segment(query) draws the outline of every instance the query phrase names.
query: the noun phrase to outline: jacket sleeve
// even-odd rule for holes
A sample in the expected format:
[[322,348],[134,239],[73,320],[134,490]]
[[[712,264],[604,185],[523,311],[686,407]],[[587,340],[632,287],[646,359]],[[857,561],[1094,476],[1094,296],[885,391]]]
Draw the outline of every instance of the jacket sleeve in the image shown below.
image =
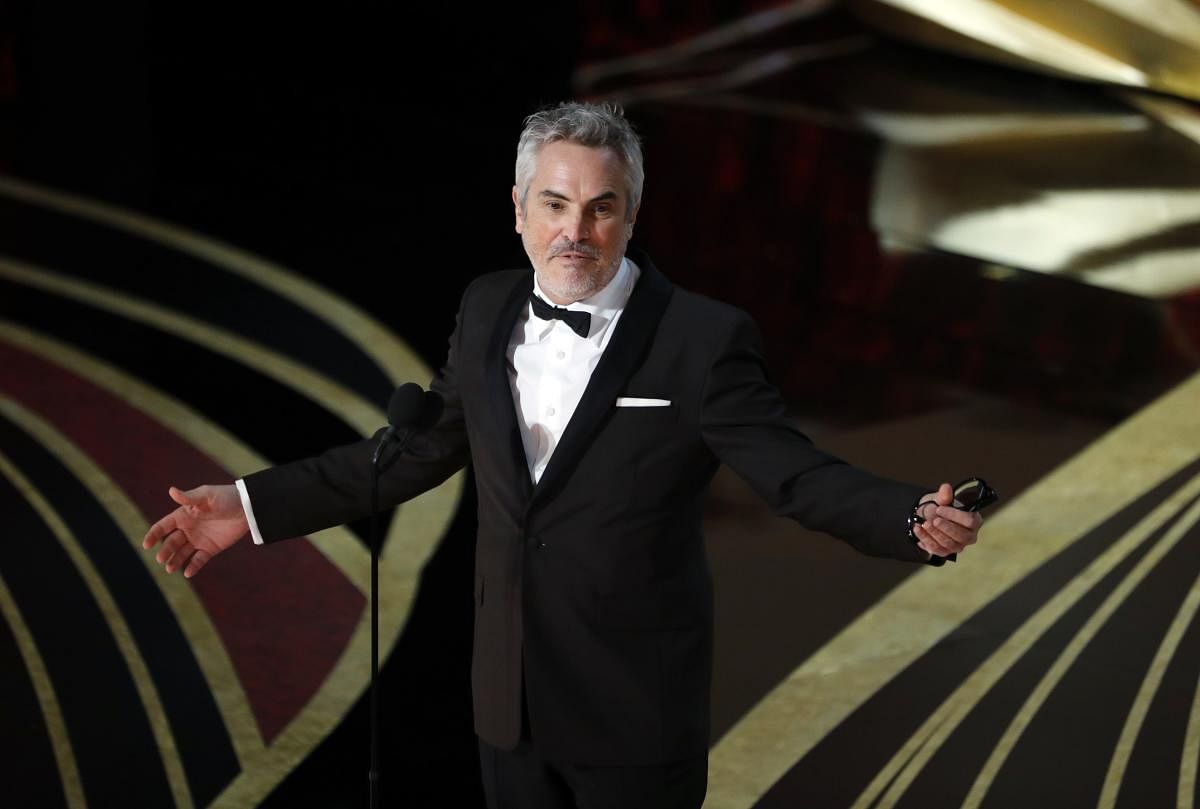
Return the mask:
[[766,376],[758,330],[748,315],[739,311],[717,347],[702,394],[700,422],[702,437],[712,452],[750,484],[778,515],[791,517],[810,529],[821,531],[846,541],[865,554],[926,562],[926,554],[907,538],[906,519],[916,501],[929,488],[883,479],[822,451],[788,421],[782,395]]
[[[259,471],[243,479],[264,542],[299,536],[369,516],[371,503],[371,461],[382,429],[371,438],[329,450],[317,456]],[[469,459],[469,449],[456,372],[463,312],[470,292],[469,288],[460,306],[446,361],[429,386],[443,397],[444,409],[437,424],[425,433],[413,437],[402,454],[385,451],[381,459],[379,507],[389,508],[435,487],[464,467]]]

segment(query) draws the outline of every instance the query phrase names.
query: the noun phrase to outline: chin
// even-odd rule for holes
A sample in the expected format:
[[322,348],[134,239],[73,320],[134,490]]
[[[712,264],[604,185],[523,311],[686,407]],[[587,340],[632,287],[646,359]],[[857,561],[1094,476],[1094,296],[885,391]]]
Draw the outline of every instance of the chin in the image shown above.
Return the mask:
[[590,277],[569,279],[555,278],[548,284],[543,276],[538,280],[546,291],[557,297],[576,301],[588,297],[596,291],[597,287],[595,279]]

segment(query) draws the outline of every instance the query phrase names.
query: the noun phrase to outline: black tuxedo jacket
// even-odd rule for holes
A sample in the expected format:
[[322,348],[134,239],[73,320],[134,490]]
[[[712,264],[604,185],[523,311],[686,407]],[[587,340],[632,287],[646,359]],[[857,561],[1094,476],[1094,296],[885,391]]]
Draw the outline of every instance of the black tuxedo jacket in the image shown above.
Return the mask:
[[[523,688],[533,741],[547,756],[580,763],[638,764],[668,761],[703,753],[708,749],[712,638],[712,588],[700,530],[705,489],[722,461],[746,479],[776,512],[846,540],[865,553],[922,562],[924,554],[906,539],[905,518],[924,489],[878,478],[818,450],[785,419],[784,403],[764,372],[756,327],[744,312],[673,286],[642,253],[630,252],[642,272],[614,333],[538,485],[532,485],[514,410],[505,353],[516,319],[532,288],[531,270],[492,273],[474,280],[463,297],[445,366],[430,385],[445,398],[445,411],[436,428],[419,438],[381,474],[381,503],[396,504],[432,487],[471,461],[478,489],[473,686],[476,732],[494,747],[512,748],[521,736]],[[267,541],[311,532],[368,515],[372,439],[245,478],[259,529]],[[618,396],[667,399],[668,407],[616,407]]]

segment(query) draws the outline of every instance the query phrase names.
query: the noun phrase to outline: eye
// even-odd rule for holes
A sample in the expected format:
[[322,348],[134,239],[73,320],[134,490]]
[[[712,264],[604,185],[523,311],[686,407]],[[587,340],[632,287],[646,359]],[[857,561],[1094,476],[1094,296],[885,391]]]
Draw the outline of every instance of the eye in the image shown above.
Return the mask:
[[594,206],[594,211],[595,215],[603,217],[609,216],[612,212],[612,205],[609,203],[599,203]]
[[552,211],[558,212],[564,209],[564,205],[561,201],[552,199],[546,201],[546,208]]

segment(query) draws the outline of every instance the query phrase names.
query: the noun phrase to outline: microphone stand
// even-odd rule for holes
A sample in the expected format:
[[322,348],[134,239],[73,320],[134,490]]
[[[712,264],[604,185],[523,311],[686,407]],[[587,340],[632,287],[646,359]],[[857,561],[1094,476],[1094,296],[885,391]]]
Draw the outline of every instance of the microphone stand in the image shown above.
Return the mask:
[[382,435],[372,456],[370,506],[371,510],[370,537],[371,568],[370,579],[370,619],[371,651],[370,700],[370,755],[369,788],[371,809],[378,809],[380,792],[378,710],[379,631],[378,626],[378,569],[382,540],[379,534],[379,487],[380,461],[385,448],[393,437],[399,433],[396,455],[402,454],[413,435],[431,428],[439,420],[444,404],[441,396],[433,391],[425,391],[414,383],[405,383],[393,392],[388,408],[389,426]]
[[[371,473],[371,510],[370,533],[371,566],[370,577],[370,609],[371,663],[370,690],[370,762],[369,781],[370,809],[379,809],[379,757],[378,712],[378,569],[381,544],[379,533],[379,462],[389,437],[386,433],[377,446],[372,458]],[[401,438],[397,451],[402,452],[412,431],[406,428]]]

